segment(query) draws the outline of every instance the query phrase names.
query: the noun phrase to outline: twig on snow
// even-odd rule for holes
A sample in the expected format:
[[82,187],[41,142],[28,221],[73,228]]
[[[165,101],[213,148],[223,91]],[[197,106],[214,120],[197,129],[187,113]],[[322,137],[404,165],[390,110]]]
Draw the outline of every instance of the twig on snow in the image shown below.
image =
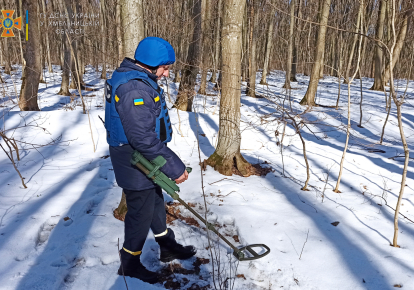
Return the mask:
[[299,259],[300,261],[301,259],[301,258],[305,245],[306,244],[308,239],[309,230],[308,228],[307,236],[302,248],[301,253]]

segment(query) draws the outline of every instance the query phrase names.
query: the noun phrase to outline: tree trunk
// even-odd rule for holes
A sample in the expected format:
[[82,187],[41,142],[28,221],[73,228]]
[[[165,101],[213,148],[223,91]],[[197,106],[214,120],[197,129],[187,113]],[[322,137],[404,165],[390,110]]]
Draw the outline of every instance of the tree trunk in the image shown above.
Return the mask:
[[[356,69],[353,75],[349,81],[347,86],[348,88],[348,109],[346,139],[344,148],[342,156],[340,163],[340,170],[338,176],[337,182],[335,187],[334,192],[339,193],[339,187],[342,175],[345,158],[348,147],[350,134],[351,124],[351,84],[355,77],[357,73],[360,69],[361,51],[363,36],[362,37],[363,31],[363,22],[362,22],[364,7],[364,0],[360,0],[359,14],[361,18],[360,26],[361,26],[359,46],[358,47],[358,53],[357,58]],[[359,28],[358,26],[356,31],[357,33]]]
[[5,66],[4,73],[10,75],[11,73],[11,68],[12,70],[11,63],[11,54],[9,48],[8,42],[8,38],[7,39],[6,37],[1,39],[4,40],[3,45],[3,49],[5,61]]
[[320,24],[317,43],[316,52],[315,62],[313,66],[309,84],[307,91],[300,103],[301,105],[305,105],[314,106],[315,104],[315,97],[319,80],[320,71],[321,67],[321,63],[323,62],[323,58],[325,47],[325,39],[327,27],[326,27],[328,20],[331,0],[324,0],[323,4]]
[[[76,68],[76,63],[80,63],[77,61],[78,55],[77,44],[77,40],[75,37],[71,38],[69,34],[64,34],[67,36],[68,40],[68,45],[69,53],[71,53],[71,61],[70,65],[71,75],[71,82],[69,86],[70,89],[78,89],[78,79],[81,83],[80,85],[82,88],[82,81],[78,75],[78,71]],[[72,21],[71,15],[75,14],[76,15],[77,15],[77,8],[75,5],[74,8],[75,10],[72,9],[73,2],[69,0],[65,0],[65,4],[66,10],[68,16],[67,21]],[[68,30],[70,29],[70,25],[68,25]],[[77,21],[77,16],[74,20]],[[73,53],[70,52],[73,51]]]
[[290,5],[290,26],[289,35],[288,50],[287,63],[285,81],[284,88],[289,89],[291,88],[290,83],[291,72],[292,64],[293,51],[294,37],[294,26],[295,22],[294,13],[296,4],[296,0],[291,0]]
[[125,216],[127,212],[126,197],[124,192],[122,191],[121,201],[120,202],[118,208],[116,208],[113,212],[114,217],[118,219],[119,220],[123,221],[125,220]]
[[199,94],[206,95],[207,77],[208,68],[209,48],[210,40],[208,36],[210,33],[210,18],[211,20],[210,11],[210,4],[211,0],[203,0],[202,6],[203,4],[202,13],[203,18],[202,21],[202,55],[201,70],[202,68],[201,77],[201,81],[200,85]]
[[62,35],[63,45],[63,58],[62,75],[61,88],[57,95],[61,95],[68,96],[70,95],[69,89],[70,71],[70,64],[71,60],[70,49],[66,35]]
[[[48,63],[48,72],[51,73],[53,72],[51,60],[50,48],[49,37],[48,33],[45,33],[46,44],[46,48]],[[45,0],[40,0],[42,4],[42,10],[44,15],[46,15]]]
[[174,107],[178,108],[179,110],[191,112],[192,110],[193,99],[195,94],[194,88],[198,72],[198,68],[200,61],[200,49],[201,21],[201,0],[196,0],[193,6],[192,18],[194,22],[194,27],[192,36],[192,40],[189,46],[186,61],[182,70],[182,77],[176,101]]
[[[352,63],[354,55],[355,47],[358,39],[358,35],[356,34],[354,34],[354,39],[351,48],[348,62],[345,73],[344,83],[348,83],[349,79],[349,73]],[[357,23],[356,27],[355,32],[357,32],[359,28],[362,16],[360,11],[362,10],[360,9],[358,14]]]
[[[25,53],[24,53],[26,64],[26,71],[28,71],[23,79],[20,95],[19,104],[19,108],[23,111],[39,111],[37,100],[39,81],[41,68],[41,64],[39,52],[40,46],[40,31],[39,31],[36,17],[30,17],[28,21],[31,28],[29,37],[25,44]],[[30,15],[38,15],[38,6],[36,1],[25,0],[23,4],[28,11]]]
[[[106,79],[106,41],[106,37],[102,37],[102,70],[100,78],[102,79]],[[101,29],[102,35],[105,35],[106,27],[105,29],[106,24],[105,17],[106,17],[105,0],[100,0],[100,4],[101,12],[100,11],[101,19]]]
[[[44,50],[42,41],[41,36],[39,40],[40,46],[40,52],[39,50],[40,58],[40,68],[39,83],[46,83],[43,78],[43,74],[44,58]],[[40,17],[37,17],[37,23],[39,33],[41,31],[40,22]],[[40,10],[40,8],[38,5],[38,10]]]
[[268,73],[268,69],[269,63],[273,40],[273,33],[274,23],[275,13],[276,11],[274,2],[272,2],[271,12],[267,37],[266,47],[264,64],[263,67],[262,77],[260,83],[260,84],[265,85],[267,85],[266,78]]
[[222,63],[223,85],[220,106],[219,138],[216,150],[205,162],[206,163],[222,174],[229,176],[236,172],[244,176],[250,176],[254,168],[244,159],[240,152],[240,143],[241,139],[240,126],[240,104],[241,68],[242,26],[244,6],[246,2],[238,0],[225,0],[224,14],[222,36]]
[[[246,95],[255,98],[257,97],[255,93],[256,76],[257,66],[256,54],[257,46],[257,30],[259,19],[260,14],[258,8],[259,4],[257,0],[251,2],[251,19],[250,36],[251,42],[250,40],[249,61],[249,76],[248,80],[247,85]],[[255,10],[256,7],[256,12]]]
[[117,1],[116,8],[116,31],[117,35],[118,53],[118,63],[122,62],[123,58],[125,54],[124,52],[123,41],[123,37],[122,33],[123,29],[122,30],[121,12],[120,3],[121,2]]
[[[25,31],[24,34],[22,30],[21,29],[18,33],[18,37],[19,41],[20,51],[22,66],[22,77],[23,75],[25,64],[23,49],[22,40],[22,35],[24,39]],[[17,2],[19,11],[19,15],[23,17],[23,11],[22,4],[22,0],[19,0],[15,2]]]
[[248,10],[248,6],[246,3],[245,7],[243,24],[242,29],[242,48],[243,46],[242,53],[242,81],[248,81],[248,69],[249,63],[248,59],[250,43],[250,34],[249,23]]
[[[297,40],[300,39],[301,23],[297,18],[296,22],[297,28],[294,37],[293,46],[294,44],[293,51],[293,58],[292,69],[290,79],[291,82],[297,82],[296,75],[297,71],[298,55],[298,45]],[[301,8],[301,4],[302,0],[297,0],[299,1],[297,7],[296,18],[297,16],[300,20],[302,17]]]
[[78,68],[79,78],[83,88],[84,86],[83,78],[85,70],[84,57],[85,52],[84,43],[84,38],[82,37],[81,36],[78,40],[77,51],[78,59],[77,57],[78,64]]
[[[384,91],[384,82],[382,78],[383,58],[383,53],[382,44],[376,43],[375,53],[374,60],[374,83],[370,90]],[[386,0],[381,0],[380,4],[380,8],[378,13],[378,17],[376,31],[376,39],[383,41],[384,23],[386,11]]]
[[[3,50],[3,43],[4,42],[0,41],[0,66],[3,66],[4,64],[4,58],[3,53],[4,55]],[[0,76],[1,78],[1,73]]]
[[[121,6],[120,10],[121,12],[122,33],[118,35],[118,40],[122,37],[122,43],[120,43],[118,48],[119,52],[118,56],[121,60],[122,58],[127,57],[134,59],[135,51],[137,47],[139,42],[145,37],[145,32],[143,12],[142,0],[120,0]],[[127,209],[125,194],[122,191],[122,197],[117,209],[114,211],[115,217],[123,221],[124,220]],[[117,211],[118,217],[115,213]]]
[[393,52],[392,63],[393,64],[388,64],[386,68],[382,77],[383,81],[383,84],[387,84],[390,79],[390,69],[393,70],[399,58],[405,39],[407,31],[408,22],[408,18],[409,17],[405,16],[401,27],[398,34],[395,47]]
[[143,11],[143,0],[121,0],[121,14],[123,33],[122,32],[123,38],[124,57],[128,57],[134,59],[135,51],[140,41],[145,38],[144,18]]
[[215,32],[214,53],[214,68],[211,80],[209,81],[214,82],[216,82],[217,78],[217,71],[219,67],[219,62],[220,42],[221,20],[222,8],[222,0],[218,0],[218,2],[217,23]]

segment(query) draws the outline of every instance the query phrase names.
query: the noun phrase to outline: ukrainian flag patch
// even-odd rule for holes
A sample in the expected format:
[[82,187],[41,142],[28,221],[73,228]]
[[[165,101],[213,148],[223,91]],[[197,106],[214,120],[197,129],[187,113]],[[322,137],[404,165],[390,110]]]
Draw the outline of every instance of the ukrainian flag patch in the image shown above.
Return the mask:
[[144,104],[144,100],[142,99],[134,99],[134,105],[143,105]]
[[160,99],[158,95],[154,100],[156,101],[154,102],[158,102]]

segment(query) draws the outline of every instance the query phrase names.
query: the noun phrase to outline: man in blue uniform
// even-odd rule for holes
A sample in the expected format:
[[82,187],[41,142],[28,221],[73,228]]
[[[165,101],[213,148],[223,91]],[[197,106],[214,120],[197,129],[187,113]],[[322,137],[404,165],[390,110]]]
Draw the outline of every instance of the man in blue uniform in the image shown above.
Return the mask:
[[169,65],[175,62],[175,54],[171,45],[165,40],[155,37],[147,37],[140,42],[136,50],[134,60],[126,57],[121,64],[106,83],[106,94],[105,123],[110,154],[117,183],[125,192],[128,211],[125,217],[125,239],[121,253],[121,264],[118,274],[137,278],[150,283],[157,283],[157,274],[146,269],[140,261],[141,252],[150,227],[161,250],[160,261],[167,262],[176,259],[188,259],[197,252],[193,246],[183,246],[177,243],[173,231],[166,226],[166,216],[162,191],[160,187],[156,185],[142,172],[129,162],[132,154],[135,149],[150,161],[161,155],[168,161],[160,170],[178,184],[184,182],[188,177],[186,167],[180,159],[166,144],[171,140],[172,128],[162,89],[158,86],[157,81],[164,76],[168,77]]

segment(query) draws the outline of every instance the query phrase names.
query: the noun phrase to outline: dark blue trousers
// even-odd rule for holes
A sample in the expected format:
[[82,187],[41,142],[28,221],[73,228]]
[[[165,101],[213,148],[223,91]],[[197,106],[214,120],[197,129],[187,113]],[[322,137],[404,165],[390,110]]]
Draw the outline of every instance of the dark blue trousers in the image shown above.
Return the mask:
[[159,186],[155,188],[137,191],[129,190],[124,189],[128,211],[125,217],[125,238],[123,246],[126,249],[132,252],[141,251],[143,247],[150,228],[154,234],[158,234],[162,233],[167,229],[166,222],[166,215],[162,190]]

